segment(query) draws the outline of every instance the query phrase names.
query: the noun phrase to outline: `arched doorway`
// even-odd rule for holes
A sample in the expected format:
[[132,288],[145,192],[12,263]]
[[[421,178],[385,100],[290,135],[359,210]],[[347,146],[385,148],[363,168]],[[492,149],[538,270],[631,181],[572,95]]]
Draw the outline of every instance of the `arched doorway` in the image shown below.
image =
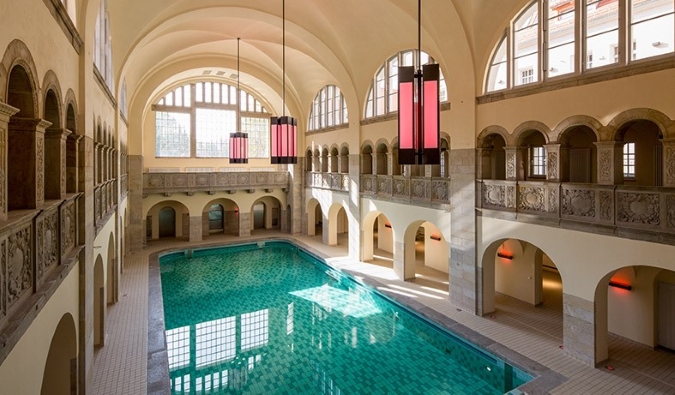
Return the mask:
[[61,318],[52,337],[48,354],[44,369],[41,390],[41,395],[71,395],[77,393],[77,374],[78,370],[77,365],[77,334],[74,320],[71,314],[66,313]]
[[307,204],[307,236],[315,236],[317,235],[322,236],[323,232],[323,213],[320,205],[317,199],[313,198],[310,198]]
[[675,390],[675,382],[672,381],[671,374],[675,369],[675,314],[673,307],[675,303],[675,271],[649,266],[629,266],[608,273],[597,285],[595,296],[596,362],[607,360],[608,366],[615,365],[625,366],[638,371],[646,373],[671,385]]
[[482,315],[495,315],[505,322],[510,322],[527,327],[534,332],[546,334],[562,341],[563,337],[563,290],[562,277],[556,265],[544,251],[529,242],[516,239],[503,239],[494,242],[485,250],[482,260],[483,296]]
[[658,125],[651,121],[645,120],[637,120],[625,124],[617,131],[616,140],[623,142],[623,185],[656,186],[662,186],[663,178],[663,173],[662,142],[663,136]]
[[206,204],[202,211],[202,236],[207,237],[211,235],[225,234],[239,236],[239,206],[232,200],[223,198],[219,198],[211,201]]
[[349,220],[346,211],[342,205],[338,203],[334,203],[329,209],[328,214],[328,233],[324,239],[324,243],[328,245],[343,245],[347,246],[349,242],[348,234],[349,228]]
[[565,182],[582,183],[597,183],[597,149],[595,144],[597,140],[596,134],[589,126],[581,125],[565,130],[560,138],[561,148],[561,163],[567,163],[566,167],[561,168],[560,177],[561,181]]
[[208,234],[217,233],[224,233],[224,209],[222,205],[217,203],[214,203],[209,206],[207,215],[208,219]]
[[491,133],[483,138],[479,150],[480,154],[478,159],[479,169],[479,177],[484,180],[505,180],[506,176],[506,155],[505,151],[506,141],[499,133]]
[[95,262],[94,269],[94,282],[93,286],[94,302],[94,346],[103,346],[105,339],[105,316],[106,308],[105,277],[105,273],[103,261],[101,255],[98,255]]
[[437,289],[448,291],[449,287],[449,260],[450,256],[448,244],[439,228],[431,222],[420,220],[409,224],[405,232],[404,239],[403,280],[424,284]]
[[378,211],[370,211],[363,220],[363,236],[362,259],[364,262],[368,262],[393,269],[394,239],[394,233],[392,225],[386,215]]
[[106,289],[107,287],[107,303],[110,304],[117,302],[118,282],[118,267],[116,257],[116,248],[114,235],[112,233],[109,235],[108,248]]
[[159,238],[176,238],[176,213],[174,208],[170,207],[164,207],[160,209],[158,221],[159,221]]
[[270,229],[280,229],[281,221],[281,204],[279,200],[272,196],[266,196],[256,200],[253,204],[251,209],[252,217],[252,231]]

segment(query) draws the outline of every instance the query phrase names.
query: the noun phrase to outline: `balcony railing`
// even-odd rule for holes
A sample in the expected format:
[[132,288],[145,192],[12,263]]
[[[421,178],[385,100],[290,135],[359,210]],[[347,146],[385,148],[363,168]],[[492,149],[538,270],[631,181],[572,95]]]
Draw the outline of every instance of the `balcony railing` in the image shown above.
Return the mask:
[[340,173],[329,173],[311,172],[307,172],[305,178],[305,183],[307,187],[323,189],[327,189],[338,192],[348,192],[349,190],[350,178],[348,174]]
[[536,215],[545,218],[633,230],[675,234],[675,188],[655,187],[622,186],[566,183],[482,180],[478,182],[480,190],[479,207],[488,209]]
[[170,194],[175,193],[184,193],[226,191],[233,191],[240,190],[288,188],[289,181],[287,172],[209,172],[205,173],[143,173],[143,194],[156,193]]
[[0,277],[0,327],[8,336],[20,326],[22,320],[12,320],[15,313],[30,306],[46,302],[44,295],[49,294],[48,290],[53,288],[54,276],[58,276],[58,267],[73,261],[78,251],[78,233],[77,200],[81,194],[73,194],[61,201],[46,201],[43,210],[25,211],[10,213],[9,221],[4,221],[0,230],[0,256],[4,273]]
[[410,178],[402,176],[376,175],[361,175],[361,192],[364,197],[372,197],[378,199],[423,206],[434,206],[440,204],[449,204],[451,195],[450,184],[450,179],[444,178],[414,177]]
[[[112,179],[95,187],[94,192],[94,207],[95,219],[97,222],[108,217],[108,216],[117,204],[117,184],[116,179]],[[97,223],[97,229],[103,224]]]

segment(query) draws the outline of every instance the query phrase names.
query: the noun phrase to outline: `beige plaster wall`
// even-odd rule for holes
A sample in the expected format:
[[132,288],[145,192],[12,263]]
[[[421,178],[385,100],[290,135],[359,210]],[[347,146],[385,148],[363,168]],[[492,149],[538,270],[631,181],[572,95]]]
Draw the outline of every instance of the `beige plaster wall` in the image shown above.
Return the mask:
[[78,280],[79,264],[75,264],[68,275],[63,281],[61,285],[47,302],[28,329],[15,346],[4,362],[0,366],[0,380],[2,384],[0,392],[4,394],[40,394],[44,370],[52,338],[59,323],[64,314],[70,313],[75,323],[76,331],[80,331],[77,324],[79,308],[78,297]]

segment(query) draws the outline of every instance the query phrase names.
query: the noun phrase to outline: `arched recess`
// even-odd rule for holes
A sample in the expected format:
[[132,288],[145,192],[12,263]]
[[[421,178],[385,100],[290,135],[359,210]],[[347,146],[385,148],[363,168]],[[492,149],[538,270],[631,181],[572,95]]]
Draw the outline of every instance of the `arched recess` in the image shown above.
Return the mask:
[[561,165],[559,174],[560,180],[564,182],[583,183],[597,183],[597,149],[596,145],[598,132],[585,125],[576,125],[562,131],[559,137],[560,149],[560,161]]
[[45,124],[37,120],[39,111],[36,90],[36,84],[30,69],[23,61],[19,60],[10,70],[7,85],[7,104],[18,109],[20,111],[10,118],[7,137],[7,185],[12,187],[7,189],[7,205],[8,211],[15,210],[40,208],[44,200],[44,184],[39,182],[45,178],[38,178],[38,173],[44,170],[44,158],[37,146],[44,143],[43,136],[38,130],[44,131]]
[[306,216],[307,214],[307,235],[309,236],[322,235],[323,231],[322,225],[324,220],[321,206],[318,200],[314,198],[310,198],[307,203]]
[[663,146],[662,141],[664,137],[661,126],[651,120],[637,119],[625,123],[619,126],[614,137],[618,141],[623,143],[623,184],[628,185],[651,186],[663,186]]
[[62,174],[66,169],[62,169],[62,155],[65,160],[64,144],[66,135],[63,130],[61,113],[62,115],[60,91],[56,85],[59,81],[52,81],[44,99],[44,119],[52,124],[46,130],[44,137],[44,200],[51,200],[61,199],[65,194],[61,184]]
[[313,168],[313,154],[311,149],[307,149],[306,151],[305,160],[305,171],[309,172],[314,171]]
[[[636,358],[647,360],[653,358],[662,358],[663,366],[675,367],[675,356],[668,352],[664,354],[660,348],[675,350],[675,312],[672,307],[675,302],[675,271],[649,266],[628,266],[610,272],[599,281],[595,293],[595,357],[597,362],[615,359],[628,364],[632,363],[631,359]],[[626,358],[626,354],[632,355]]]
[[171,237],[180,238],[189,236],[189,209],[182,203],[177,201],[169,200],[160,202],[151,207],[148,211],[145,218],[146,236],[148,240],[166,237]]
[[361,174],[374,174],[373,169],[373,150],[371,145],[364,143],[361,148],[360,162],[361,166]]
[[270,196],[265,196],[254,201],[251,207],[251,229],[252,231],[264,229],[280,229],[281,221],[281,208],[282,210],[281,202],[276,197]]
[[328,148],[324,147],[321,150],[321,172],[326,173],[329,171],[329,162],[328,164],[329,159],[329,155]]
[[239,207],[232,199],[220,198],[209,202],[203,207],[202,214],[202,236],[207,236],[213,234],[225,234],[238,236],[240,226]]
[[436,283],[447,290],[449,285],[449,266],[450,253],[447,241],[438,227],[429,221],[419,220],[411,222],[407,227],[404,234],[404,249],[403,270],[404,280],[427,280]]
[[108,244],[107,265],[106,264],[107,271],[106,280],[107,300],[107,304],[112,304],[117,302],[118,298],[118,294],[119,278],[118,279],[119,268],[117,262],[117,256],[115,238],[113,233],[111,232],[109,236]]
[[477,159],[478,167],[478,175],[481,179],[496,180],[505,180],[506,176],[506,153],[505,149],[507,141],[503,133],[496,131],[479,137],[478,142]]
[[330,149],[329,156],[330,154],[329,161],[329,169],[330,173],[337,173],[339,172],[339,168],[338,163],[339,153],[337,145],[333,145]]
[[348,238],[343,238],[339,235],[348,234],[349,226],[349,220],[345,208],[339,203],[333,203],[330,207],[327,214],[328,224],[328,234],[324,236],[324,242],[328,245],[340,245],[345,244],[345,239],[348,245]]
[[387,159],[389,150],[386,141],[381,141],[377,143],[376,150],[375,168],[372,174],[383,175],[388,175],[388,166]]
[[20,118],[39,118],[39,107],[37,77],[37,71],[31,54],[28,48],[22,41],[15,39],[6,48],[0,67],[0,95],[6,94],[6,96],[1,96],[7,104],[20,110],[14,116]]
[[61,318],[52,337],[42,379],[41,395],[69,395],[77,393],[77,375],[78,371],[77,364],[77,333],[74,319],[70,313],[66,313]]
[[389,219],[380,211],[375,210],[369,212],[363,220],[362,233],[363,231],[362,261],[367,262],[372,261],[393,268],[394,238],[394,233],[392,225]]
[[[546,160],[546,151],[544,146],[549,143],[548,135],[543,126],[536,122],[530,122],[523,125],[532,127],[523,129],[514,134],[518,151],[516,166],[516,174],[517,180],[540,180],[545,179],[547,174],[546,169],[547,165]],[[535,126],[540,128],[538,129],[533,127]]]
[[545,332],[562,340],[563,336],[562,313],[562,278],[556,265],[542,249],[527,241],[515,239],[501,239],[493,242],[486,249],[482,257],[482,297],[483,303],[481,311],[483,315],[496,312],[506,314],[515,319],[525,322],[535,330]]
[[343,144],[340,148],[339,170],[340,173],[347,174],[349,173],[349,148],[347,144]]
[[633,108],[616,115],[607,125],[607,131],[610,135],[606,137],[610,140],[621,141],[622,139],[620,136],[622,127],[627,124],[630,124],[636,121],[647,121],[651,122],[657,126],[660,134],[664,136],[664,138],[671,138],[675,137],[669,133],[672,129],[673,121],[666,115],[660,111],[648,108]]
[[94,317],[94,346],[103,346],[105,341],[105,326],[106,304],[105,275],[104,265],[102,256],[99,254],[95,260],[94,269],[94,281],[93,285],[94,289],[94,309],[93,313]]

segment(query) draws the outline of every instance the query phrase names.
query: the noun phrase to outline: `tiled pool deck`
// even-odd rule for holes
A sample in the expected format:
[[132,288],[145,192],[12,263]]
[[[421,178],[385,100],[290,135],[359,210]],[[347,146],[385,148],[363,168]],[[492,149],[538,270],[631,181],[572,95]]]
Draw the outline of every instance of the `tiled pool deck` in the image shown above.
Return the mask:
[[[675,353],[658,351],[613,336],[610,346],[610,365],[614,369],[592,368],[564,355],[560,348],[562,333],[561,301],[554,291],[546,300],[546,306],[535,308],[508,297],[497,295],[498,312],[490,317],[479,317],[459,309],[448,302],[447,290],[434,281],[443,281],[429,272],[415,282],[405,282],[397,279],[385,259],[377,264],[366,264],[348,259],[346,245],[324,246],[320,237],[296,236],[298,243],[318,255],[327,257],[328,264],[362,278],[368,283],[422,313],[444,324],[483,347],[529,371],[543,376],[522,388],[529,393],[574,394],[675,394]],[[148,386],[148,350],[152,351],[157,345],[148,344],[149,259],[154,252],[170,249],[177,249],[205,244],[251,240],[261,237],[288,237],[280,232],[257,231],[251,238],[211,237],[200,243],[189,243],[185,241],[165,241],[153,242],[141,252],[129,255],[125,259],[125,266],[120,283],[120,302],[109,307],[106,325],[106,345],[95,352],[93,394],[146,394]],[[157,359],[162,360],[162,353],[153,353]],[[158,380],[157,374],[151,374],[150,380]],[[157,312],[155,307],[151,307],[150,316]]]

